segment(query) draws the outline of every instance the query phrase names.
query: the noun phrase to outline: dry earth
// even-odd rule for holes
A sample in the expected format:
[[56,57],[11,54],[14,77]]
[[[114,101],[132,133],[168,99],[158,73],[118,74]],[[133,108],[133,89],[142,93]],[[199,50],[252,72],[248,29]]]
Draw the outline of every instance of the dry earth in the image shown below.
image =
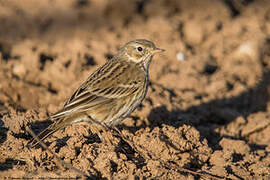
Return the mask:
[[203,0],[136,0],[132,1],[116,0],[45,0],[41,1],[31,0],[0,0],[0,178],[78,178],[83,176],[72,169],[63,167],[51,153],[41,147],[30,148],[26,146],[32,136],[25,130],[29,126],[37,133],[49,125],[48,116],[62,107],[65,101],[80,84],[99,66],[112,57],[120,46],[130,40],[141,38],[152,40],[158,46],[168,51],[155,57],[150,69],[151,86],[146,98],[140,107],[119,125],[122,132],[133,143],[134,147],[129,146],[126,141],[115,135],[112,138],[113,146],[106,142],[90,131],[91,125],[86,123],[76,124],[56,133],[45,142],[60,158],[96,179],[199,179],[204,177],[179,171],[182,167],[198,172],[208,173],[220,178],[233,179],[270,179],[270,5],[269,1],[238,0]]

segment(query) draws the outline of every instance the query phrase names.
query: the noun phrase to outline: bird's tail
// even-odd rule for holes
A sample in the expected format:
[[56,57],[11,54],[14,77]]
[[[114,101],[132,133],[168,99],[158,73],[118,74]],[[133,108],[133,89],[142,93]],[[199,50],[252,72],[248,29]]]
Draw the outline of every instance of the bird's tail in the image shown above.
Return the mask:
[[55,132],[65,127],[66,126],[63,120],[64,119],[59,120],[55,122],[48,127],[36,136],[38,137],[36,138],[33,137],[28,144],[29,147],[34,147],[42,141],[44,140]]

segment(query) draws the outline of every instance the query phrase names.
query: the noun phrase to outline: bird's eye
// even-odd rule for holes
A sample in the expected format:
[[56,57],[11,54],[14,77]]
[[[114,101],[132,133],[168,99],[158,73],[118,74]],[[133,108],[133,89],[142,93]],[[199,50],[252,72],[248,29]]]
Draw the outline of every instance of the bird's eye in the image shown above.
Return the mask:
[[142,47],[138,47],[137,50],[141,52],[143,49]]

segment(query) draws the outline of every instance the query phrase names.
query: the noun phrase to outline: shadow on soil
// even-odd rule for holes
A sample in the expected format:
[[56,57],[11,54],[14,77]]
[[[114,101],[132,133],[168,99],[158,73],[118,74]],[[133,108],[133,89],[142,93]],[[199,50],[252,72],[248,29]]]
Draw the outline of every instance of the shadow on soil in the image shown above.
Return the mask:
[[[213,130],[219,127],[226,125],[233,121],[238,117],[241,116],[245,119],[251,114],[261,111],[265,111],[269,100],[269,95],[267,89],[270,84],[270,70],[269,72],[264,73],[262,78],[258,85],[254,88],[242,93],[235,97],[229,98],[218,99],[205,103],[203,103],[197,106],[193,106],[184,111],[179,109],[171,112],[167,110],[166,106],[161,106],[153,109],[149,115],[148,114],[148,119],[150,123],[150,128],[153,129],[157,126],[160,127],[164,124],[177,128],[185,124],[190,125],[196,128],[200,133],[203,137],[207,138],[209,144],[212,149],[216,149],[219,148],[218,144],[221,139],[225,136],[221,136]],[[128,127],[120,124],[120,128],[127,129],[132,132],[135,132],[140,129],[147,127],[145,125],[138,127]],[[226,136],[227,138],[245,140],[245,137],[241,136],[240,130],[238,135],[230,137]],[[259,149],[267,147],[265,146],[263,147],[255,144],[252,144],[253,149]],[[136,116],[132,119],[136,120]],[[173,90],[171,90],[173,94]]]

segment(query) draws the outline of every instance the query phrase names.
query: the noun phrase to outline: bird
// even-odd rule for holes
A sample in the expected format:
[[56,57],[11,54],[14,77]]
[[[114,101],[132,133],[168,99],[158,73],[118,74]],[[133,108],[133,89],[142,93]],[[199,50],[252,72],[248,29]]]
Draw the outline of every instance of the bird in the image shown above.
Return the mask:
[[32,147],[36,146],[41,141],[53,134],[55,132],[72,124],[84,121],[99,124],[106,127],[113,127],[120,123],[123,120],[139,106],[145,97],[149,86],[149,66],[155,54],[165,51],[164,49],[157,48],[153,42],[143,39],[138,39],[126,43],[125,45],[120,48],[116,55],[92,73],[86,80],[73,94],[65,103],[62,109],[49,117],[54,122],[49,126],[37,135],[37,139],[33,138],[28,144]]

